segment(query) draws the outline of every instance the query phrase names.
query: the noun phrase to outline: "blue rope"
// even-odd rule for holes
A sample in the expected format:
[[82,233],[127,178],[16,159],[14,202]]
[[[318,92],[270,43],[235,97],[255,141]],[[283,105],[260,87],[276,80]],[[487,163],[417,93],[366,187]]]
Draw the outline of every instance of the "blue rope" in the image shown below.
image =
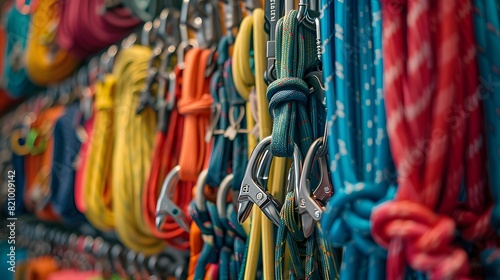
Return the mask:
[[383,93],[382,26],[379,0],[341,1],[321,0],[321,32],[324,50],[323,59],[323,67],[327,101],[327,118],[329,126],[329,146],[330,168],[335,194],[328,203],[321,222],[328,243],[345,249],[340,279],[385,279],[385,265],[386,251],[377,245],[370,236],[370,215],[373,207],[393,197],[395,189],[392,181],[385,178],[387,174],[394,174],[387,136],[385,128],[386,123]]
[[15,98],[32,95],[37,93],[42,90],[42,88],[34,84],[29,78],[24,67],[24,63],[20,64],[19,70],[13,63],[16,57],[22,61],[25,54],[28,36],[30,21],[30,15],[22,15],[16,8],[12,8],[10,12],[8,13],[6,22],[7,42],[4,65],[4,73],[5,85],[10,95]]
[[[54,209],[63,220],[66,225],[75,227],[80,225],[86,221],[85,217],[76,207],[74,196],[75,171],[74,162],[78,154],[81,144],[77,137],[75,129],[75,121],[79,113],[79,104],[75,103],[65,108],[63,115],[56,121],[53,132],[54,142],[51,177],[51,199]],[[81,113],[77,123],[82,124],[83,120]]]
[[[219,55],[217,61],[217,68],[212,77],[211,82],[211,94],[214,100],[214,104],[220,106],[221,110],[220,118],[215,126],[215,129],[222,130],[226,129],[229,123],[228,116],[229,104],[227,96],[227,87],[224,82],[223,71],[225,61],[229,58],[229,37],[226,36],[221,39],[218,45]],[[230,145],[230,141],[222,134],[213,135],[213,140],[214,142],[209,164],[206,184],[212,187],[218,187],[223,179],[226,177],[229,166],[230,158],[232,151],[232,145]]]
[[[476,40],[478,47],[477,56],[479,67],[479,72],[482,85],[481,90],[481,96],[486,97],[483,102],[486,126],[486,133],[488,156],[488,167],[489,181],[491,188],[491,193],[494,203],[491,219],[491,224],[496,233],[500,234],[500,172],[498,172],[498,166],[500,166],[500,113],[500,71],[500,58],[498,54],[500,47],[500,7],[498,1],[480,0],[474,0],[475,12],[474,19]],[[499,269],[500,257],[497,250],[489,249],[481,253],[481,260],[484,267],[486,279],[500,279],[500,273]]]

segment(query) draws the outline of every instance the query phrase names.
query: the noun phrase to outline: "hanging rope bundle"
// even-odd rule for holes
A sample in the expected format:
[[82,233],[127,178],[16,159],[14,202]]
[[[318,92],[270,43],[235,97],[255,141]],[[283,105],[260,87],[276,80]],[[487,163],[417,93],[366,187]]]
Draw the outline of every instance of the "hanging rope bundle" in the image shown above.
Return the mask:
[[[156,135],[154,152],[152,165],[148,180],[147,187],[143,197],[144,208],[143,210],[146,220],[155,236],[162,239],[171,246],[185,250],[189,249],[189,235],[171,216],[167,217],[159,230],[155,224],[156,214],[156,206],[160,190],[163,182],[168,172],[174,168],[178,163],[181,147],[182,147],[184,126],[184,118],[180,115],[175,105],[170,111],[165,108],[161,108],[164,112],[163,120],[158,120],[159,125]],[[191,195],[192,183],[180,182],[175,189],[173,200],[181,209],[186,209],[191,200]],[[174,92],[165,94],[165,103],[169,102],[169,95],[174,93],[174,98],[173,102],[177,103],[181,95],[182,77],[182,72],[177,66],[174,70],[175,76],[175,86],[168,88],[173,88]]]
[[89,221],[97,228],[101,230],[110,230],[114,228],[115,224],[115,218],[112,205],[112,168],[114,149],[113,150],[114,128],[114,107],[116,78],[110,74],[106,74],[102,81],[97,81],[95,87],[94,119],[92,131],[89,136],[88,143],[88,156],[85,162],[82,181],[81,194],[85,207],[84,213]]
[[[500,231],[500,175],[497,168],[500,163],[500,119],[499,115],[500,109],[500,90],[498,86],[500,79],[500,75],[498,69],[500,69],[500,61],[496,51],[500,46],[500,37],[498,31],[500,28],[500,8],[497,3],[481,0],[474,1],[474,28],[477,47],[477,53],[479,68],[479,74],[481,85],[479,92],[484,109],[484,113],[486,130],[486,139],[488,155],[487,160],[488,177],[490,186],[490,191],[494,204],[492,209],[491,216],[485,215],[478,220],[477,215],[471,217],[473,226],[477,222],[482,222],[484,216],[491,219],[490,223],[497,236]],[[500,273],[498,269],[500,262],[498,243],[494,245],[490,243],[485,251],[482,252],[481,259],[484,266],[484,274],[490,279],[495,279],[500,277]]]
[[114,43],[120,40],[132,32],[134,28],[142,22],[132,15],[129,10],[124,7],[114,7],[110,9],[104,9],[105,0],[91,0],[85,1],[73,0],[61,1],[60,8],[60,20],[57,32],[57,43],[64,49],[68,50],[74,55],[82,59],[105,48]]
[[163,242],[155,237],[152,233],[143,217],[141,198],[143,194],[146,181],[150,171],[152,151],[156,126],[156,119],[155,112],[149,108],[137,116],[136,110],[147,74],[148,66],[152,51],[149,47],[135,45],[129,48],[121,50],[114,63],[113,74],[117,79],[114,95],[113,120],[114,124],[113,133],[114,139],[113,143],[114,151],[112,161],[112,186],[113,208],[116,231],[121,241],[128,247],[136,251],[140,251],[147,255],[158,253],[164,248]]
[[[474,93],[475,85],[472,79],[456,79],[456,69],[462,69],[467,73],[474,73],[474,63],[470,62],[473,48],[468,29],[460,33],[462,19],[455,16],[461,11],[461,16],[468,18],[463,2],[457,0],[434,3],[430,1],[410,1],[396,3],[383,2],[384,50],[384,80],[388,130],[391,149],[398,172],[398,189],[395,200],[384,204],[375,209],[371,218],[373,223],[372,234],[377,243],[388,249],[387,279],[399,279],[404,275],[406,262],[413,269],[426,272],[433,279],[458,278],[468,276],[470,268],[465,251],[452,243],[455,237],[455,223],[450,217],[457,204],[462,187],[465,158],[473,164],[481,164],[481,119],[473,114],[468,120],[456,114],[456,108],[464,108],[466,102]],[[473,207],[473,200],[483,194],[482,174],[472,174],[483,171],[474,169],[467,172],[466,177],[467,205]],[[482,206],[476,205],[476,210]]]
[[37,86],[31,81],[27,75],[25,61],[25,57],[24,53],[27,46],[28,33],[31,15],[22,15],[16,8],[11,8],[6,19],[6,28],[7,40],[6,51],[4,61],[2,64],[3,70],[2,80],[9,94],[13,97],[18,98],[23,96],[32,95],[41,90],[41,88]]
[[67,51],[59,47],[56,41],[56,34],[59,23],[60,15],[60,0],[40,0],[38,7],[32,16],[30,27],[31,38],[28,42],[26,52],[26,68],[28,75],[36,84],[45,85],[58,82],[69,76],[79,66],[79,60]]
[[[380,54],[382,46],[382,20],[379,0],[372,1],[358,1],[357,5],[351,2],[333,2],[323,1],[324,9],[321,29],[324,47],[323,62],[323,72],[326,82],[329,134],[330,169],[335,193],[329,202],[321,220],[327,241],[339,247],[345,246],[345,250],[340,279],[385,279],[385,267],[386,251],[377,245],[370,236],[370,218],[372,207],[388,199],[392,199],[395,189],[392,180],[385,175],[394,173],[386,129],[386,117],[383,90],[383,62]],[[334,21],[336,28],[330,23]]]

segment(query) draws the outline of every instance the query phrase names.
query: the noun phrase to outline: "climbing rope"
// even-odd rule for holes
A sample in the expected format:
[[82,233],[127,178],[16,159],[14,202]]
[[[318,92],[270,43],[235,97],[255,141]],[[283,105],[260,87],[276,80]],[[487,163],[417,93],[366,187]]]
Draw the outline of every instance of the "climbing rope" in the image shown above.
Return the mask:
[[129,248],[135,251],[140,251],[147,255],[158,253],[164,248],[163,242],[154,236],[144,220],[140,198],[143,196],[144,188],[151,164],[151,158],[156,126],[156,119],[155,112],[151,109],[147,109],[139,115],[136,114],[136,109],[147,74],[148,62],[151,56],[151,48],[144,46],[135,45],[129,48],[121,50],[114,63],[113,74],[117,79],[114,102],[114,128],[113,132],[114,140],[113,144],[115,149],[112,160],[112,186],[113,208],[116,231],[121,241]]
[[26,70],[28,75],[36,84],[45,85],[58,82],[69,76],[76,69],[79,64],[79,60],[67,51],[58,47],[56,40],[57,27],[59,23],[60,13],[59,9],[60,1],[56,0],[40,0],[38,6],[31,19],[30,28],[31,39],[28,41],[26,49]]
[[[379,1],[358,1],[357,6],[350,2],[323,2],[321,25],[324,52],[322,56],[328,115],[330,169],[335,192],[328,204],[321,220],[326,240],[337,247],[345,247],[340,279],[385,279],[385,267],[386,251],[377,245],[370,236],[370,217],[372,208],[388,199],[392,199],[395,189],[390,178],[385,178],[386,174],[394,173],[387,134],[383,89],[382,34],[382,20]],[[332,25],[333,20],[337,29]]]

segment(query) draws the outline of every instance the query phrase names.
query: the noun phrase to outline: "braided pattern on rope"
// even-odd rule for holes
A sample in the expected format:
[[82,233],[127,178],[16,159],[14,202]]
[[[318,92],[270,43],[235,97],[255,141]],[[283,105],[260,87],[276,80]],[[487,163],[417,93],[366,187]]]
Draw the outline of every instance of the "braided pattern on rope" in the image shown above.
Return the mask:
[[335,193],[328,203],[321,222],[327,241],[335,246],[345,247],[345,252],[340,279],[385,279],[385,267],[386,251],[375,243],[370,235],[370,217],[373,207],[393,197],[395,189],[390,179],[383,177],[393,172],[392,163],[387,134],[383,89],[383,63],[381,54],[382,42],[382,20],[379,0],[364,0],[356,2],[323,1],[321,27],[324,52],[322,58],[328,110],[330,170]]
[[[493,200],[493,208],[480,218],[477,214],[468,216],[469,221],[470,236],[479,231],[475,229],[477,224],[482,225],[486,224],[485,217],[490,220],[490,224],[497,235],[500,231],[500,175],[498,168],[500,161],[500,90],[499,86],[500,78],[500,61],[497,50],[500,46],[500,6],[494,1],[474,0],[474,25],[475,37],[477,45],[477,56],[481,86],[478,93],[484,109],[486,140],[488,153],[487,162],[488,176],[490,188],[490,192]],[[500,277],[500,272],[498,269],[500,261],[500,253],[497,239],[497,243],[489,242],[488,247],[497,247],[487,249],[481,253],[481,261],[484,267],[484,271],[485,279],[496,279]]]
[[[468,127],[455,119],[454,108],[463,108],[466,98],[474,94],[475,82],[457,77],[456,70],[463,69],[467,73],[472,73],[471,63],[467,63],[471,48],[468,31],[460,32],[462,19],[455,14],[467,14],[458,0],[439,2],[409,0],[405,1],[383,1],[384,51],[384,80],[387,115],[391,149],[398,171],[399,186],[395,200],[379,206],[372,214],[372,234],[377,243],[389,249],[387,271],[387,279],[401,279],[407,262],[414,270],[426,272],[431,279],[458,278],[467,277],[470,269],[465,251],[453,244],[455,236],[455,222],[449,217],[455,208],[461,191],[465,156],[472,156],[469,160],[477,160],[474,152],[481,154],[480,129],[470,130],[471,135],[464,137]],[[468,197],[474,192],[480,192],[482,176],[475,174],[470,170],[466,177]],[[468,125],[481,127],[480,118],[473,116],[468,122],[480,122]],[[477,147],[471,150],[468,145]]]

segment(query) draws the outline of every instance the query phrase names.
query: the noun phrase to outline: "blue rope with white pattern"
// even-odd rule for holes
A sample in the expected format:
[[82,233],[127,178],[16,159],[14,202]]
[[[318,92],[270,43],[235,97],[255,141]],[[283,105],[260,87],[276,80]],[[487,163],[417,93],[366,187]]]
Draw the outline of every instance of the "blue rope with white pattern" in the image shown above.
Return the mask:
[[387,178],[387,174],[395,174],[391,158],[386,130],[386,121],[383,94],[382,27],[380,5],[379,0],[341,1],[321,0],[321,33],[324,51],[323,57],[323,69],[327,100],[327,117],[329,128],[328,142],[331,174],[335,193],[328,203],[321,222],[327,241],[333,245],[345,248],[340,279],[385,279],[385,267],[386,251],[374,242],[370,234],[370,216],[373,207],[393,197],[395,190],[393,178]]

